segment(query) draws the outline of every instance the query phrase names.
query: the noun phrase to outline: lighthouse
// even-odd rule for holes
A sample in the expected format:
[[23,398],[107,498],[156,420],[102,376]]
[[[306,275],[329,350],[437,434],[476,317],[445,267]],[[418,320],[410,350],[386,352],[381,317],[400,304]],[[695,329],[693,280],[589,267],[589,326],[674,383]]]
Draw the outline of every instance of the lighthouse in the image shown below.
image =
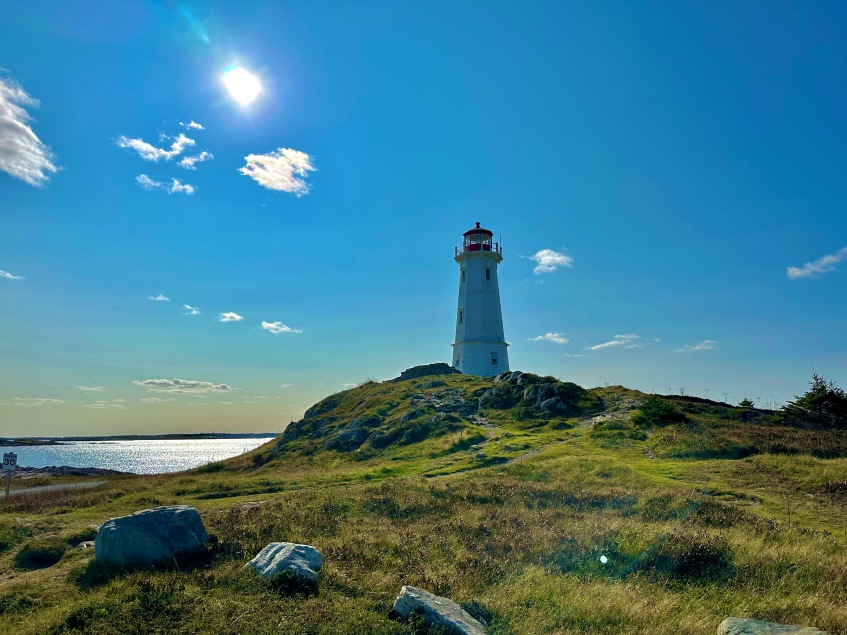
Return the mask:
[[455,249],[455,259],[460,268],[458,303],[452,366],[463,373],[481,376],[493,376],[509,369],[507,346],[504,337],[497,271],[498,265],[503,260],[501,244],[493,242],[493,232],[480,226],[478,221],[475,227],[464,233],[462,246]]

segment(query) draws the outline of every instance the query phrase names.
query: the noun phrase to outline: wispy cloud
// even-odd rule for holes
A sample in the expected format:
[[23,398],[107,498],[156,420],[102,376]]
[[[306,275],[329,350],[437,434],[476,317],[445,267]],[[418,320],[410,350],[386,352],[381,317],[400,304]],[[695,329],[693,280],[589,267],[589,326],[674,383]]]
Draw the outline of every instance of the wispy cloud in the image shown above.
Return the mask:
[[162,302],[170,301],[170,298],[167,297],[160,293],[161,294],[159,294],[155,296],[149,296],[148,299],[153,301]]
[[100,400],[83,405],[89,408],[96,409],[126,409],[124,404],[125,400],[121,398],[117,398],[112,400]]
[[24,279],[23,276],[19,276],[3,270],[0,270],[0,278],[2,278],[14,280],[20,280]]
[[62,404],[66,402],[64,400],[51,398],[23,398],[15,397],[9,401],[0,403],[0,405],[5,405],[21,407],[40,407],[45,405]]
[[179,161],[178,165],[184,168],[192,170],[196,170],[195,165],[197,163],[206,161],[214,158],[210,152],[202,151],[197,155],[189,157],[187,156]]
[[200,310],[198,308],[190,306],[191,305],[184,304],[182,308],[185,312],[185,315],[198,315],[200,314]]
[[609,341],[593,346],[585,348],[588,350],[595,351],[621,347],[625,349],[630,349],[643,348],[645,344],[638,342],[640,336],[633,334],[621,334],[619,335],[615,335],[613,339]]
[[251,154],[245,157],[247,164],[238,170],[241,174],[250,177],[262,186],[268,189],[293,193],[299,196],[309,193],[309,187],[305,181],[308,173],[316,170],[309,155],[303,152],[288,148],[280,148],[276,151],[265,154]]
[[542,249],[529,258],[538,264],[533,270],[534,274],[539,275],[553,272],[560,268],[571,268],[573,265],[573,258],[565,254],[549,249]]
[[154,392],[195,394],[225,392],[232,390],[232,387],[226,384],[216,384],[209,382],[192,380],[176,379],[149,379],[147,380],[136,380],[132,383]]
[[158,148],[140,138],[129,138],[123,135],[119,136],[115,143],[122,148],[134,151],[144,160],[157,162],[161,160],[168,161],[177,156],[183,153],[185,149],[195,145],[195,141],[181,133],[174,140],[169,149]]
[[537,336],[533,338],[529,338],[530,341],[547,341],[558,344],[564,344],[570,341],[569,339],[564,337],[563,334],[556,332],[549,332],[545,334]]
[[261,328],[270,332],[273,334],[290,333],[302,333],[302,329],[294,329],[280,322],[271,322],[261,321]]
[[787,267],[787,276],[792,279],[805,278],[816,278],[827,272],[833,271],[838,263],[847,260],[847,246],[831,254],[826,255],[811,262],[806,263],[801,267]]
[[172,397],[170,398],[149,397],[140,399],[140,402],[145,403],[163,403],[176,401],[176,399]]
[[285,389],[286,389],[290,388],[294,386],[294,384],[284,384],[280,385],[280,388]]
[[687,352],[709,350],[713,349],[717,341],[715,340],[710,340],[706,339],[695,345],[686,345],[681,348],[677,349],[676,348],[676,352]]
[[52,175],[61,169],[55,164],[55,157],[49,147],[44,144],[34,132],[30,125],[32,118],[25,108],[29,107],[34,108],[39,106],[39,101],[32,97],[18,84],[10,80],[0,78],[0,169],[15,178],[37,187],[45,186]]
[[75,387],[75,389],[85,392],[102,392],[106,389],[101,386],[84,386],[80,385]]
[[179,125],[185,127],[186,129],[190,129],[205,130],[205,127],[198,123],[192,120],[188,123],[179,122]]
[[561,355],[564,357],[582,357],[585,355],[583,354],[575,354],[565,353]]
[[219,314],[219,322],[236,322],[241,321],[245,319],[244,317],[234,312],[223,312]]
[[168,194],[181,193],[192,195],[196,190],[195,186],[188,184],[184,184],[178,179],[172,178],[170,184],[152,179],[144,173],[135,177],[136,182],[144,189],[149,191],[158,190],[165,190]]

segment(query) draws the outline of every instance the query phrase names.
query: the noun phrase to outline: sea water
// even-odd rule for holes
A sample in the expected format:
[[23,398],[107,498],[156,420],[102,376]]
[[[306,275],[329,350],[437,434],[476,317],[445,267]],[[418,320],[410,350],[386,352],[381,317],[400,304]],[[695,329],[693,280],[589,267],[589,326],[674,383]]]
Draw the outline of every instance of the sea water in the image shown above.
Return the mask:
[[0,447],[0,452],[16,452],[18,465],[35,467],[60,466],[104,468],[140,474],[154,474],[175,472],[191,469],[212,462],[223,460],[252,450],[274,438],[270,436],[265,438],[162,440],[77,441],[59,445]]

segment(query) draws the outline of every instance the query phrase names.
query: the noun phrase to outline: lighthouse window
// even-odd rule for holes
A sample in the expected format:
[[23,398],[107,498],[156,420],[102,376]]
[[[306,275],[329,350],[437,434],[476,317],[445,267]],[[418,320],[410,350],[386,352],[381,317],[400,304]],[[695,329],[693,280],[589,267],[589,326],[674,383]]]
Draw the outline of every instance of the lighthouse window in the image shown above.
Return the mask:
[[461,282],[464,283],[465,281],[465,271],[463,268],[461,271]]
[[491,352],[491,364],[493,365],[497,365],[498,361],[497,354],[496,352]]
[[463,322],[463,309],[459,309],[458,312],[458,322],[461,323]]
[[486,268],[486,280],[491,280],[491,270],[490,268]]

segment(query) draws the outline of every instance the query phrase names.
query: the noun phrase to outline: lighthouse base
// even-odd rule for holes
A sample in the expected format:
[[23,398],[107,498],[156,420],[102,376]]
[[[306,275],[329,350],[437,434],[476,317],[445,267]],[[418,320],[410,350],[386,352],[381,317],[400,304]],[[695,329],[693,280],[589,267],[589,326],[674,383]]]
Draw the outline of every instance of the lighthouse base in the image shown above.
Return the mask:
[[453,357],[452,366],[462,373],[486,377],[490,377],[510,370],[506,342],[471,341],[453,343]]

